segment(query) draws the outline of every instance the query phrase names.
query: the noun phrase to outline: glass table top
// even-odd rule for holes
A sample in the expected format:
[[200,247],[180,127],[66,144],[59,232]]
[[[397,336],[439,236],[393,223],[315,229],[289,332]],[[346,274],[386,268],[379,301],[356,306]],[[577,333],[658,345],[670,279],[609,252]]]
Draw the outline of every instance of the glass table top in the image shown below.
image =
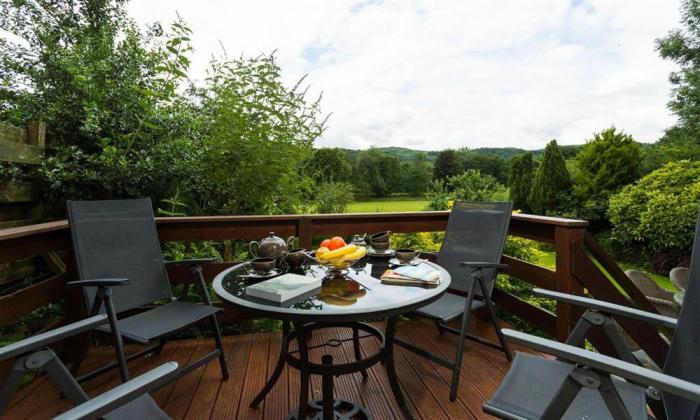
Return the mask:
[[322,287],[306,294],[282,303],[257,298],[246,295],[245,287],[263,280],[253,279],[247,276],[248,272],[242,263],[220,273],[213,281],[214,290],[220,298],[236,306],[245,308],[286,319],[312,318],[322,316],[330,317],[337,321],[394,315],[410,311],[437,299],[450,285],[450,275],[438,265],[431,263],[441,274],[440,284],[431,288],[411,286],[382,284],[379,279],[386,269],[391,268],[386,260],[373,260],[368,259],[360,261],[350,268],[344,271],[345,275],[339,278],[329,275],[327,267],[312,265],[306,268],[289,272],[323,279]]

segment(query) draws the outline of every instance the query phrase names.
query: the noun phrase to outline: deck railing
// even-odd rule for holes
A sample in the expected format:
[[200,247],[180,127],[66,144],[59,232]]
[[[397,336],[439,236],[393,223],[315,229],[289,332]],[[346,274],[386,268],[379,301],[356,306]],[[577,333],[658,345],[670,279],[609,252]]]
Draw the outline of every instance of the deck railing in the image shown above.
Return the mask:
[[[556,254],[556,266],[554,270],[507,256],[503,256],[503,262],[508,264],[507,274],[538,287],[569,293],[582,294],[586,292],[594,297],[622,304],[633,304],[641,309],[657,312],[655,308],[629,280],[614,262],[586,231],[587,221],[519,214],[513,214],[508,235],[553,244]],[[293,235],[299,237],[301,246],[310,249],[314,237],[337,235],[348,236],[357,233],[387,230],[398,233],[445,231],[449,212],[422,212],[312,215],[179,217],[156,218],[160,241],[250,240],[262,238],[272,231],[281,236]],[[38,256],[50,256],[47,260],[54,273],[40,281],[0,298],[0,326],[6,325],[49,303],[66,298],[65,317],[53,323],[51,327],[85,316],[80,294],[66,289],[65,282],[76,278],[67,221],[56,221],[47,223],[0,230],[0,264]],[[580,310],[564,304],[558,304],[553,314],[505,291],[496,288],[494,300],[502,309],[527,321],[560,340],[564,340],[577,320]],[[637,321],[624,321],[621,325],[655,361],[663,362],[668,346],[655,329]],[[207,281],[234,262],[221,262],[208,264],[203,270]],[[611,350],[609,344],[600,337],[593,335],[592,340],[599,349]],[[170,278],[175,283],[185,277],[173,267]],[[234,318],[241,314],[229,314],[227,318]],[[57,253],[64,256],[62,260],[56,258]]]

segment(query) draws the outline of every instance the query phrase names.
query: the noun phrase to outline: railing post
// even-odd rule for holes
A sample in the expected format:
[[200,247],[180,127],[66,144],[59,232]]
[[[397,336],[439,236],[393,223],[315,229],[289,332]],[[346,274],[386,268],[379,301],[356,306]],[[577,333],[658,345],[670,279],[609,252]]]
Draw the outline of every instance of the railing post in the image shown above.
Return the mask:
[[297,232],[297,236],[299,239],[299,246],[307,250],[311,250],[313,234],[312,229],[312,223],[311,218],[305,216],[301,216],[298,221]]
[[[565,293],[583,295],[583,289],[574,276],[573,271],[573,246],[582,246],[583,235],[585,231],[583,228],[578,228],[562,226],[555,226],[555,233],[556,272],[555,277],[556,291]],[[571,305],[558,303],[556,309],[556,337],[558,341],[565,341],[577,320],[574,309]]]

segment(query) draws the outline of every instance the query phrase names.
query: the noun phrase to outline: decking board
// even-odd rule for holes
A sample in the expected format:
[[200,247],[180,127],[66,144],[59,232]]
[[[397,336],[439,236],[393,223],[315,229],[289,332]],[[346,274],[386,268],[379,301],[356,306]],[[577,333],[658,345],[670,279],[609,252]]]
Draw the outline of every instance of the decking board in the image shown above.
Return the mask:
[[[287,366],[277,384],[259,408],[249,408],[250,401],[262,387],[275,366],[281,343],[280,332],[223,337],[231,379],[222,382],[218,361],[214,361],[184,376],[153,393],[155,399],[174,419],[283,419],[298,402],[299,376],[296,370]],[[447,419],[487,418],[480,406],[495,390],[509,366],[502,353],[475,343],[468,343],[464,356],[458,396],[456,402],[448,402],[450,371],[403,349],[396,348],[395,359],[398,377],[409,404],[420,419]],[[391,393],[384,366],[379,364],[369,369],[367,381],[359,373],[334,378],[334,389],[337,397],[360,402],[377,420],[401,418],[400,411]],[[70,407],[44,375],[18,392],[3,419],[44,419],[55,415]],[[183,365],[202,356],[214,348],[212,339],[170,341],[159,355],[135,360],[130,363],[131,375],[135,376],[170,360],[174,360]],[[447,358],[454,358],[456,339],[452,334],[439,335],[431,322],[424,320],[400,321],[396,335]],[[318,362],[323,354],[331,354],[336,362],[348,362],[354,360],[352,341],[337,347],[328,346],[312,350],[310,356]],[[84,384],[87,394],[94,396],[118,384],[118,375],[113,371]],[[111,348],[98,348],[91,351],[82,371],[86,371],[114,358]],[[351,329],[314,331],[311,345],[333,338],[350,338]],[[490,324],[475,319],[471,329],[491,339],[496,339]],[[376,339],[362,339],[362,353],[367,356],[379,348]],[[310,398],[320,398],[321,378],[312,376]]]

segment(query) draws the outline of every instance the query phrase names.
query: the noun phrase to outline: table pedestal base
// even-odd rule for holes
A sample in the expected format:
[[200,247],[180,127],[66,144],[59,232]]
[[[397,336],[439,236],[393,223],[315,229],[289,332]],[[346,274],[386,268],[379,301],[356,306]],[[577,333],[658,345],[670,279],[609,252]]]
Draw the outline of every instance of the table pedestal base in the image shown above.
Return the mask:
[[[368,414],[364,408],[351,401],[341,400],[333,400],[333,418],[339,420],[372,420],[372,417]],[[307,410],[307,419],[320,420],[324,418],[323,406],[324,402],[321,400],[317,400],[309,402]],[[287,420],[298,420],[298,410],[295,410],[287,416]]]

